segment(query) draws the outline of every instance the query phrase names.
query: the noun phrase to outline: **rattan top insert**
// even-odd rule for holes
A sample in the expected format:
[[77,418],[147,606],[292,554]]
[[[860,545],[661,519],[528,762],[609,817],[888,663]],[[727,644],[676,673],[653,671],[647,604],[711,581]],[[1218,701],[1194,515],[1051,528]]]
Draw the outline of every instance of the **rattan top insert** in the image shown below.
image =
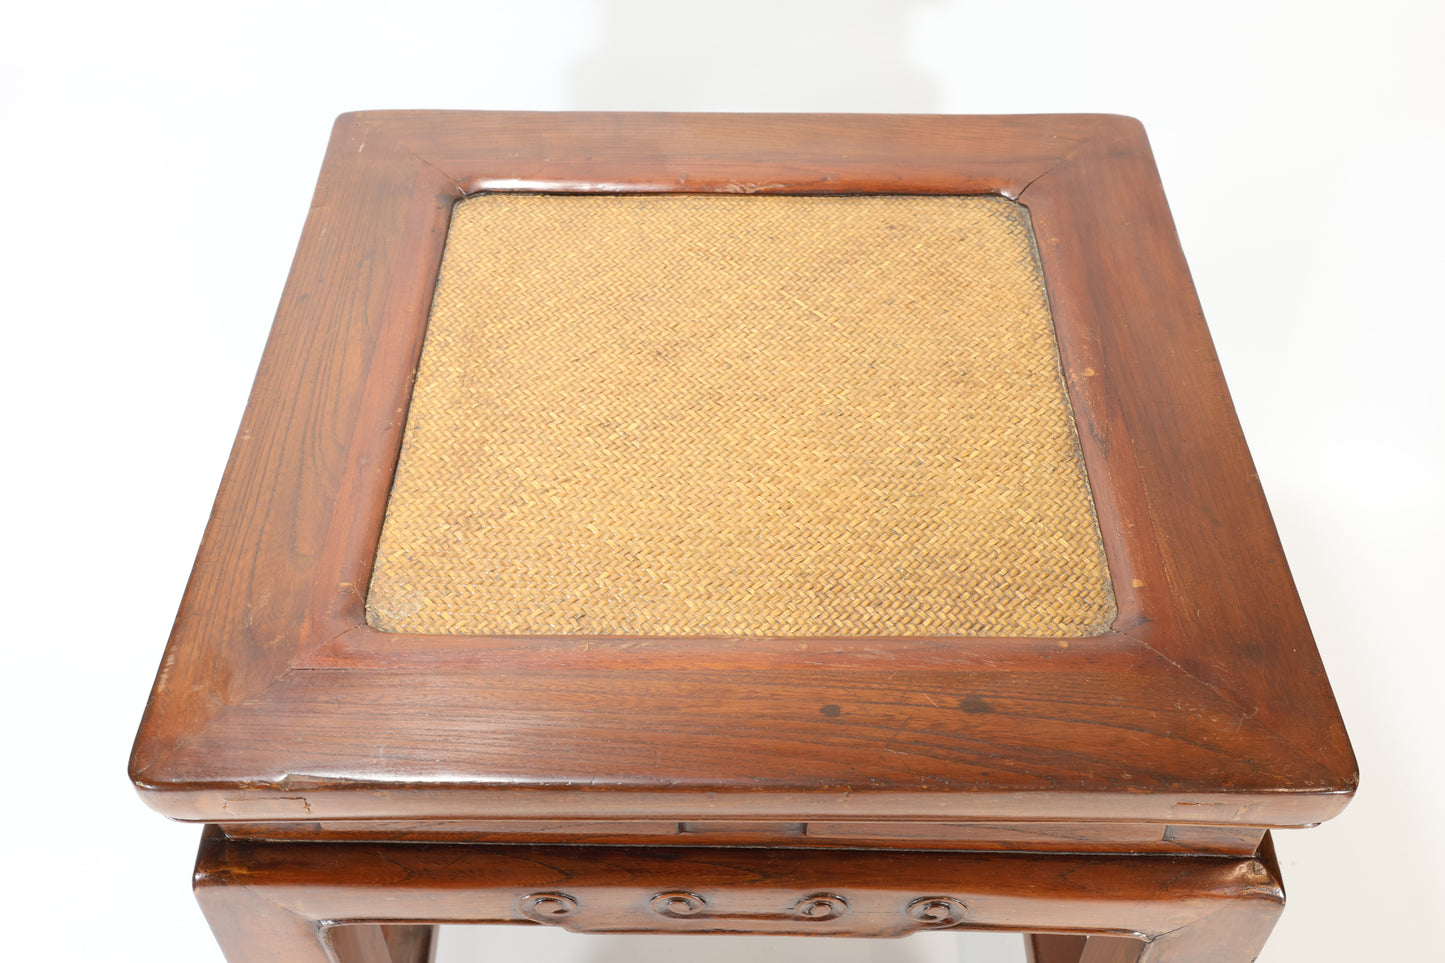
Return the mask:
[[1103,632],[1114,616],[1113,594],[1067,398],[1027,211],[1000,197],[644,195],[610,196],[501,194],[470,197],[455,208],[368,599],[368,622],[389,632],[486,635],[825,636],[1079,636]]

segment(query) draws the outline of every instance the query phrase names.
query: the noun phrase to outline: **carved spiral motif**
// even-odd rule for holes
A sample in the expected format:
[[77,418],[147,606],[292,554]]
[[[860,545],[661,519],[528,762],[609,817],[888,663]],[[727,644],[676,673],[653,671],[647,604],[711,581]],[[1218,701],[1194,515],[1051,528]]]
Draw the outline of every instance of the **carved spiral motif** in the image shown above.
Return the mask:
[[907,915],[916,922],[928,927],[944,927],[954,925],[962,921],[967,913],[965,905],[955,898],[943,896],[916,898],[907,907]]
[[543,923],[553,923],[575,912],[579,906],[573,897],[560,893],[540,893],[527,896],[520,901],[519,909],[522,914],[533,921]]
[[840,917],[847,912],[847,901],[841,897],[831,894],[814,894],[801,899],[793,906],[793,913],[796,917],[813,921],[823,921]]
[[651,908],[660,915],[675,918],[684,918],[696,915],[706,907],[706,902],[702,897],[683,891],[669,891],[654,896],[650,902]]

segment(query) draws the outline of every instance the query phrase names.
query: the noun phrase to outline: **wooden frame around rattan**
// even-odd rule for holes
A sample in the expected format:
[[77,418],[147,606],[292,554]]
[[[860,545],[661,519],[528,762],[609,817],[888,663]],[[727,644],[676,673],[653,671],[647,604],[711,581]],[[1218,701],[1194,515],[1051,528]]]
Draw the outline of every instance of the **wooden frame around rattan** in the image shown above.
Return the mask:
[[[150,804],[177,818],[209,821],[440,818],[686,818],[1059,819],[1277,826],[1312,824],[1339,812],[1356,785],[1354,761],[1225,389],[1141,127],[1129,119],[1095,116],[979,118],[403,113],[352,114],[339,119],[287,289],[131,760],[131,774]],[[1031,213],[1119,610],[1108,632],[1088,638],[711,639],[438,637],[379,632],[365,623],[364,601],[448,220],[456,199],[479,191],[997,194],[1024,203]]]

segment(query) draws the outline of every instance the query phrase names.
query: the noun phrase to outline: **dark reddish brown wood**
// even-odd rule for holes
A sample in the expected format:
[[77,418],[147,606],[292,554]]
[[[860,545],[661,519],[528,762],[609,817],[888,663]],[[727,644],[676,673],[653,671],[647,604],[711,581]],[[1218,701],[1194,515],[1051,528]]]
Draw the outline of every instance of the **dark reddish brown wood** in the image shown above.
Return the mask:
[[1125,937],[1109,937],[1097,936],[1088,938],[1077,963],[1134,963],[1140,959],[1145,947],[1141,946],[1140,941]]
[[384,925],[380,927],[384,941],[393,963],[434,963],[437,947],[437,927],[433,925]]
[[[1266,827],[1311,824],[1339,812],[1356,785],[1353,758],[1229,401],[1141,128],[1110,116],[934,117],[376,113],[339,118],[295,264],[132,757],[131,774],[151,805],[177,818],[225,823],[206,837],[196,879],[200,901],[232,959],[421,963],[432,955],[435,922],[544,920],[588,932],[624,929],[898,935],[938,922],[1029,930],[1037,962],[1252,960],[1283,904],[1268,845],[1251,857]],[[476,190],[1003,193],[1030,208],[1119,606],[1112,631],[1091,639],[786,639],[442,638],[382,634],[364,625],[365,593],[452,203]],[[597,845],[622,841],[679,848],[629,849]]]
[[609,845],[674,845],[692,843],[715,846],[781,845],[806,848],[889,848],[984,851],[1159,853],[1194,853],[1218,855],[1251,855],[1258,849],[1264,832],[1257,828],[1169,826],[1144,823],[1059,823],[1036,821],[957,823],[805,822],[781,823],[718,821],[572,820],[530,820],[304,821],[220,824],[230,838],[261,840],[322,840],[436,842],[549,843]]
[[[1269,931],[1283,898],[1268,859],[845,852],[827,847],[1077,849],[1247,854],[1267,826],[1307,825],[1336,814],[1355,788],[1355,764],[1223,383],[1141,128],[1124,118],[1096,116],[1002,118],[386,113],[340,117],[266,354],[132,756],[131,774],[150,804],[176,818],[224,822],[234,836],[680,842],[696,850],[276,843],[206,840],[197,894],[232,959],[324,960],[327,944],[350,963],[425,960],[433,921],[518,919],[520,901],[568,885],[586,896],[560,923],[584,930],[647,927],[897,935],[900,873],[968,904],[968,925],[1054,931],[1034,944],[1059,948],[1067,931],[1093,931],[1085,960],[1250,960]],[[1088,639],[731,639],[435,638],[380,634],[364,625],[364,598],[451,206],[466,191],[532,190],[997,193],[1019,199],[1031,212],[1120,609],[1111,633]],[[720,901],[703,919],[648,916],[648,898],[671,887],[705,890]],[[791,900],[850,887],[849,913],[834,920],[778,918]],[[788,844],[787,854],[704,847]]]
[[1069,934],[1026,934],[1025,939],[1026,954],[1028,963],[1078,963],[1085,948],[1086,936]]
[[[1309,630],[1224,382],[1148,147],[1140,132],[1121,130],[1096,139],[1024,191],[1020,199],[1030,207],[1074,396],[1081,436],[1102,451],[1124,444],[1145,456],[1136,459],[1138,474],[1124,476],[1125,486],[1104,485],[1108,497],[1123,497],[1118,520],[1151,530],[1140,542],[1150,554],[1130,577],[1148,598],[1140,612],[1121,616],[1114,626],[1182,674],[1209,685],[1247,718],[1260,723],[1320,766],[1346,776],[1353,759],[1339,729],[1316,743],[1308,720],[1329,709],[1329,685],[1317,656],[1301,658],[1297,645],[1312,653]],[[1099,192],[1124,206],[1103,217],[1098,209],[1070,202],[1084,190]]]
[[1084,952],[1098,956],[1107,946],[1134,952],[1116,958],[1185,963],[1245,963],[1276,917],[1284,895],[1269,863],[1257,858],[1080,856],[1003,854],[873,853],[744,849],[581,847],[242,842],[211,831],[204,841],[196,875],[197,894],[230,960],[321,961],[323,939],[339,950],[342,963],[372,963],[386,946],[379,927],[331,927],[344,921],[539,922],[581,932],[720,932],[893,937],[935,928],[1029,929],[1131,935],[1150,941],[1099,942]]
[[[392,954],[385,938],[384,927],[373,924],[352,924],[346,925],[325,926],[319,932],[318,944],[329,946],[337,959],[346,963],[393,963]],[[261,955],[253,954],[247,958],[261,959]],[[228,956],[233,954],[228,950]]]
[[[1308,825],[1337,813],[1356,784],[1353,759],[1224,387],[1142,131],[1133,120],[1102,116],[988,118],[800,116],[377,113],[339,119],[295,265],[132,758],[132,775],[150,803],[176,818],[202,820],[607,817],[689,819],[1112,820],[1255,826]],[[747,640],[430,638],[382,634],[364,626],[363,600],[451,203],[465,191],[538,189],[583,191],[994,192],[1021,199],[1032,214],[1120,607],[1114,631],[1092,639],[883,639]]]
[[1256,900],[1237,906],[1226,906],[1214,915],[1160,936],[1146,943],[1134,938],[1090,936],[1078,963],[1208,963],[1212,961],[1252,961],[1259,955],[1282,909],[1282,904]]
[[1098,136],[1102,124],[1130,122],[1096,115],[1047,115],[1004,117],[966,117],[851,115],[792,115],[418,112],[363,113],[339,118],[338,128],[377,130],[425,149],[425,156],[467,193],[504,190],[580,192],[903,193],[998,194],[1014,198],[1049,167]]

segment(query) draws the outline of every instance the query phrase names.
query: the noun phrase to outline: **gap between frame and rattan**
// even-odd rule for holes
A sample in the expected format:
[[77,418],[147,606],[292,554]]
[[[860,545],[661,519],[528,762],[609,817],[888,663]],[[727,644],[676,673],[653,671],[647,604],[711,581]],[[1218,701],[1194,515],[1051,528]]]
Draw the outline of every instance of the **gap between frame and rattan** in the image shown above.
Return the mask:
[[460,201],[453,216],[368,598],[368,622],[387,632],[481,635],[822,636],[1080,636],[1105,631],[1116,609],[1026,209],[1001,197],[489,194]]

